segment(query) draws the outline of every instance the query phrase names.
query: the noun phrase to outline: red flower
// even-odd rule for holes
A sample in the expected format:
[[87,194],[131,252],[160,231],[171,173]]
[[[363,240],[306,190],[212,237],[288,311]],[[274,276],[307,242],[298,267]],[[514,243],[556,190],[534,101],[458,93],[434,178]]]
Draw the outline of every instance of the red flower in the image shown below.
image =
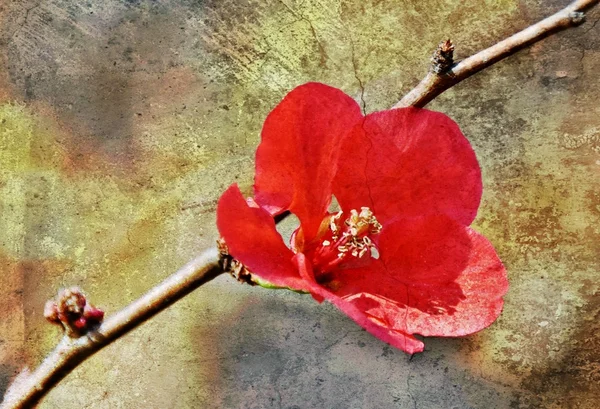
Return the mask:
[[[291,91],[266,119],[256,157],[255,197],[245,201],[237,185],[233,185],[220,197],[217,213],[218,228],[229,248],[230,254],[246,266],[258,283],[310,292],[317,301],[327,299],[375,336],[409,353],[420,352],[425,345],[411,334],[429,336],[463,336],[480,330],[491,324],[500,314],[508,286],[505,270],[491,245],[485,238],[468,227],[475,217],[482,192],[480,169],[472,148],[455,123],[443,114],[421,109],[394,109],[363,116],[356,102],[338,89],[310,82]],[[289,249],[276,229],[273,217],[285,211],[294,213],[300,221]],[[343,212],[333,214],[328,211],[332,196],[336,197]]]

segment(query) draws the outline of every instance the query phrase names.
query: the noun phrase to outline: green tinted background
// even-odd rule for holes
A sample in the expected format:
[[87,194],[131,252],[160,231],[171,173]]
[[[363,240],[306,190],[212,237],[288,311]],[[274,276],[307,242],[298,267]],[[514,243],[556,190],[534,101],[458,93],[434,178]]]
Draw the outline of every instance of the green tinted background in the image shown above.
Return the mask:
[[[0,4],[0,393],[22,365],[35,366],[59,339],[59,332],[42,319],[43,304],[62,286],[79,285],[110,315],[209,246],[216,237],[214,210],[218,195],[234,181],[249,193],[253,174],[253,157],[264,117],[291,88],[308,81],[321,81],[340,88],[364,104],[368,112],[389,108],[425,74],[431,52],[441,39],[453,38],[458,59],[490,45],[568,4],[568,0],[244,1],[115,1],[27,0]],[[229,277],[220,277],[84,363],[47,396],[40,408],[515,408],[596,408],[600,390],[599,288],[600,252],[600,76],[600,11],[594,11],[585,25],[548,39],[449,90],[429,106],[456,119],[476,150],[483,170],[485,190],[475,228],[490,238],[506,265],[511,283],[503,315],[490,329],[463,339],[426,339],[426,351],[411,359],[368,334],[328,304],[318,305],[309,296],[242,286]]]

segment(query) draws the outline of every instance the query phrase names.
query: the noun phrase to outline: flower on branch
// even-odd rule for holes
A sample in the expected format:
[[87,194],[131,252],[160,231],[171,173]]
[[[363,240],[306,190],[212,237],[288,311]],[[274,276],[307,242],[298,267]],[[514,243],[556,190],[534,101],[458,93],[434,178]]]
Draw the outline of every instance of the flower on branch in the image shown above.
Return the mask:
[[[414,334],[426,336],[461,336],[473,333],[490,325],[500,314],[508,286],[505,270],[490,242],[469,227],[476,215],[482,192],[481,172],[473,150],[456,124],[444,114],[416,108],[393,109],[363,116],[357,103],[340,90],[319,83],[309,83],[292,90],[266,118],[257,152],[254,197],[246,200],[237,185],[232,185],[220,198],[217,211],[217,225],[230,254],[250,271],[252,281],[261,285],[310,292],[317,301],[328,300],[376,337],[409,353],[421,352],[425,346]],[[273,218],[288,210],[301,221],[288,247],[278,232]],[[329,211],[333,195],[337,200],[342,211]]]
[[104,312],[88,303],[85,296],[78,287],[72,287],[60,290],[56,299],[47,301],[44,310],[44,316],[49,322],[62,326],[68,336],[75,338],[85,334],[99,325],[102,321],[104,317]]

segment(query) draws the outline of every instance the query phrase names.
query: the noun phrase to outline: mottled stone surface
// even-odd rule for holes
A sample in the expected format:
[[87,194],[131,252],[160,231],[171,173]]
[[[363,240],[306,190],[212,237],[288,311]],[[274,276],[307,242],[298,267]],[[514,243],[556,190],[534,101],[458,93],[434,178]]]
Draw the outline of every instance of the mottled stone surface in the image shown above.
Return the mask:
[[[392,105],[419,80],[438,41],[451,36],[460,58],[489,45],[567,4],[567,0],[254,1],[144,0],[75,1],[69,0],[0,0],[0,393],[22,365],[35,366],[59,339],[57,329],[42,322],[43,303],[61,286],[79,285],[110,314],[132,300],[215,241],[214,210],[217,197],[233,181],[250,191],[254,154],[264,116],[293,86],[312,80],[338,86],[361,102],[369,113]],[[39,408],[457,408],[597,408],[600,397],[600,258],[600,13],[597,9],[583,26],[555,36],[468,80],[439,97],[430,107],[453,116],[471,141],[483,166],[485,192],[475,227],[492,241],[507,266],[511,283],[503,315],[490,329],[463,339],[426,339],[426,352],[410,358],[367,334],[329,304],[317,305],[309,296],[242,286],[225,276],[217,279],[83,364],[49,394]]]

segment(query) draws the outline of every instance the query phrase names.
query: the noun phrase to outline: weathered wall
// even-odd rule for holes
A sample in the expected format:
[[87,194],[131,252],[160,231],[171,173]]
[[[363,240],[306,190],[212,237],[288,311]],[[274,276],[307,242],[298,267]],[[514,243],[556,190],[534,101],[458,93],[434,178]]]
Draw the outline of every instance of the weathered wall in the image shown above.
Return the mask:
[[[307,81],[321,81],[343,89],[373,111],[389,107],[424,75],[430,53],[441,39],[453,38],[459,58],[489,45],[567,4],[568,0],[245,1],[137,0],[75,2],[70,0],[0,1],[0,392],[22,364],[35,365],[55,343],[59,333],[41,318],[44,301],[65,285],[81,285],[109,314],[130,301],[215,241],[214,206],[221,191],[235,180],[248,190],[252,182],[254,152],[264,116],[292,87]],[[511,286],[502,317],[489,329],[464,339],[426,339],[427,351],[412,358],[380,342],[329,305],[318,305],[308,296],[241,286],[226,276],[217,279],[82,365],[46,398],[40,408],[541,408],[596,408],[600,393],[599,285],[600,255],[600,36],[600,11],[593,12],[584,26],[552,37],[448,91],[429,107],[453,116],[473,144],[483,167],[485,193],[475,227],[493,242],[508,269]]]

